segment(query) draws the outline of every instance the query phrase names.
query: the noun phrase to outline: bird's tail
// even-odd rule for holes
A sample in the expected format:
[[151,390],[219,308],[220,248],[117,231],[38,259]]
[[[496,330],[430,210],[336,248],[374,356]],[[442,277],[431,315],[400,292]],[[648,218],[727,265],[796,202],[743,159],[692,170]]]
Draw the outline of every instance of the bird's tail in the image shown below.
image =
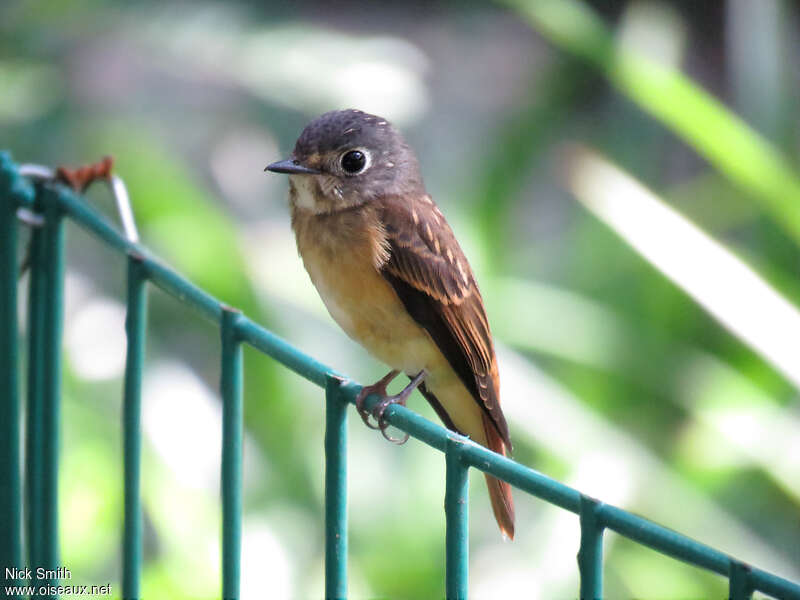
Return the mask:
[[[514,530],[515,514],[511,488],[509,484],[485,473],[490,498],[494,514],[501,532],[510,539],[514,539]],[[487,415],[483,412],[482,417],[488,448],[507,457],[506,446],[496,428]]]

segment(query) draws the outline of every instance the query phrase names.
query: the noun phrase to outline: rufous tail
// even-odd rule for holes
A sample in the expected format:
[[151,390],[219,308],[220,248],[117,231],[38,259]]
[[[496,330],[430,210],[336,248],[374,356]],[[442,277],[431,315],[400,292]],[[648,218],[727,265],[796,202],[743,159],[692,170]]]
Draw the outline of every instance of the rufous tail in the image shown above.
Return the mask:
[[[489,494],[495,518],[502,533],[510,539],[514,539],[514,530],[515,514],[511,488],[509,484],[485,473]],[[488,448],[507,457],[507,450],[505,444],[488,416],[482,413],[484,430],[486,435]]]

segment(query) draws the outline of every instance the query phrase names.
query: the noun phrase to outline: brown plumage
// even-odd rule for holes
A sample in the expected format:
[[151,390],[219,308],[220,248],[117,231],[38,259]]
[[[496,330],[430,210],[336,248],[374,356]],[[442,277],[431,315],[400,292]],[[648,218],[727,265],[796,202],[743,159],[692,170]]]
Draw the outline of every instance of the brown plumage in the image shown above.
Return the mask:
[[[390,283],[409,313],[428,333],[483,411],[482,421],[489,449],[504,455],[510,455],[511,445],[507,424],[499,403],[499,380],[495,353],[482,298],[468,262],[451,229],[438,208],[428,195],[417,199],[383,198],[381,220],[389,241],[390,252],[381,272]],[[493,511],[502,531],[511,539],[514,534],[514,510],[510,485],[486,474]],[[435,395],[426,389],[419,389],[441,416],[441,405]],[[449,417],[442,420],[452,429],[457,429]]]
[[[387,364],[411,376],[425,370],[427,376],[419,388],[446,426],[503,455],[511,454],[509,431],[500,406],[497,362],[483,301],[469,264],[444,216],[424,189],[415,157],[400,135],[385,120],[354,110],[325,114],[307,127],[298,141],[292,159],[269,166],[276,171],[290,173],[290,202],[298,249],[307,270],[329,312],[346,333]],[[509,485],[487,475],[487,483],[494,514],[503,533],[514,538],[514,508]],[[352,164],[364,168],[354,173],[344,168]],[[352,161],[356,151],[364,161]]]

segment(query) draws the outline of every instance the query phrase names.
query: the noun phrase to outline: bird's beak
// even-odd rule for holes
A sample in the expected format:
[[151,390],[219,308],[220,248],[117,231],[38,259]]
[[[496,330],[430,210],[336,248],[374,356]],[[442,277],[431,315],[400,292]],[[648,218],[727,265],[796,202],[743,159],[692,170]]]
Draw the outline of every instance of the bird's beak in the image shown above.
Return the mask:
[[311,175],[320,174],[321,171],[301,165],[298,161],[291,159],[287,159],[285,160],[279,161],[268,165],[265,169],[265,171],[269,171],[277,173],[294,174],[304,174]]

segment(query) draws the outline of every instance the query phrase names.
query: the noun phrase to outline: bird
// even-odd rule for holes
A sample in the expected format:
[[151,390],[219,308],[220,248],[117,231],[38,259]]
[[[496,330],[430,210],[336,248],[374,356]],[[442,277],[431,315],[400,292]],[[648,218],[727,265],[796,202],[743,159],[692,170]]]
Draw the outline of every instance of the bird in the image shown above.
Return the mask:
[[[386,119],[355,109],[330,111],[312,120],[302,131],[289,158],[268,165],[264,171],[288,174],[291,223],[302,262],[330,315],[348,336],[392,370],[373,385],[363,386],[356,400],[356,408],[367,426],[378,429],[391,441],[405,442],[388,436],[383,414],[391,403],[404,404],[414,389],[418,389],[447,427],[506,457],[513,451],[508,426],[501,408],[497,359],[484,303],[471,268],[453,232],[438,206],[426,191],[418,159],[400,132]],[[510,484],[485,473],[493,513],[504,537],[514,538],[514,507]],[[388,395],[387,386],[402,371],[411,381],[399,394]],[[381,397],[368,413],[363,402],[370,393]]]

